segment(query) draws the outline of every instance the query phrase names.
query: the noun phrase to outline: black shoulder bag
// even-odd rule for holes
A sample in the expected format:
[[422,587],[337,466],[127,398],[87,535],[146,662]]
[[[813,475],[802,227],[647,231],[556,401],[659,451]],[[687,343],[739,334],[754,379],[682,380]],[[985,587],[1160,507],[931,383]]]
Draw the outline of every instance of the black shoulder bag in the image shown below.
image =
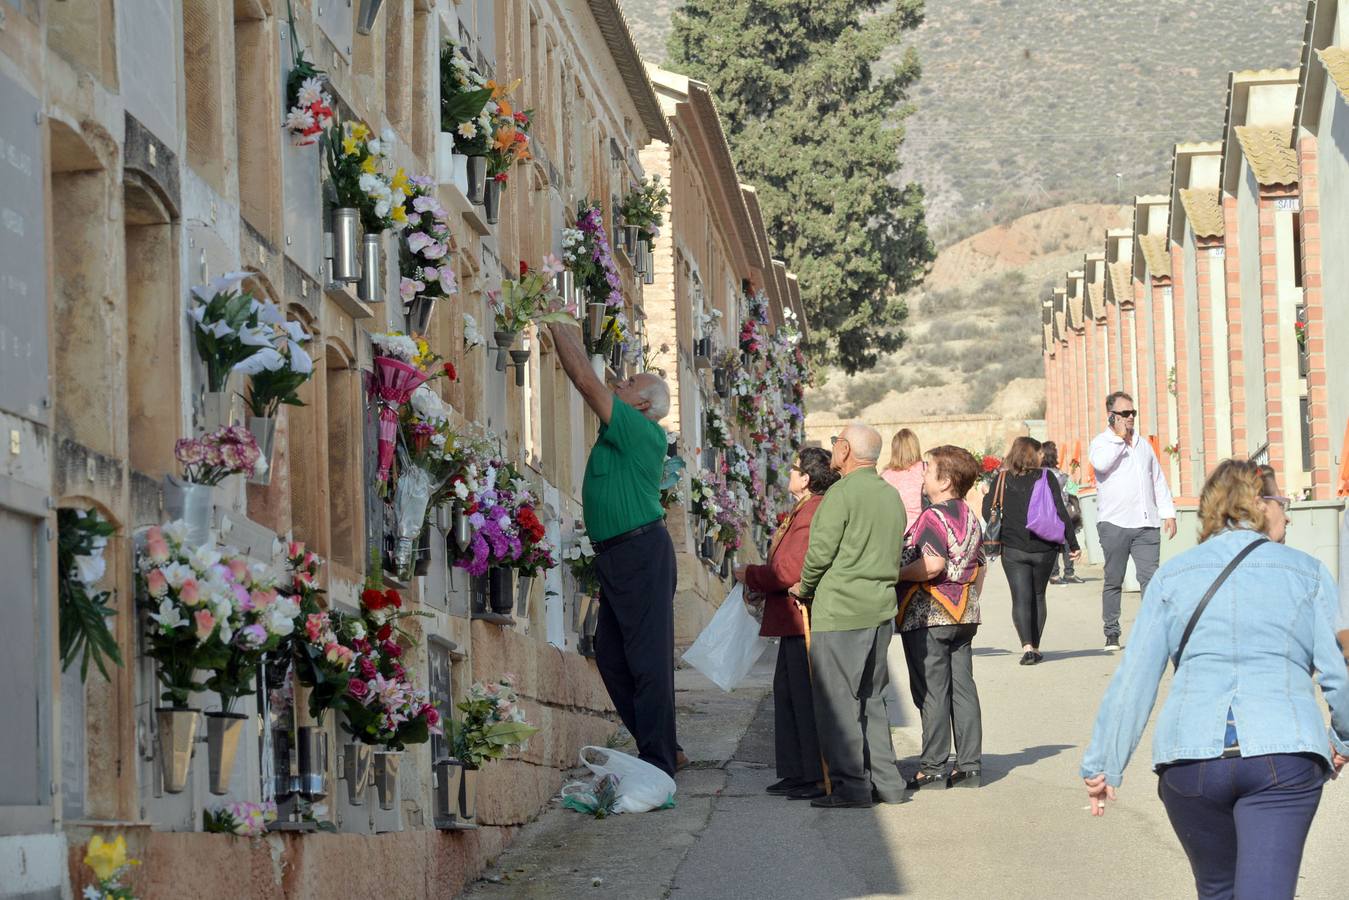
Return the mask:
[[994,493],[993,503],[987,523],[984,529],[982,548],[986,558],[990,562],[998,557],[1002,550],[1001,532],[1002,528],[1002,517],[1006,472],[999,474],[997,484]]
[[1233,558],[1212,584],[1197,606],[1188,622],[1183,634],[1178,648],[1172,660],[1174,669],[1178,669],[1180,661],[1192,633],[1205,609],[1219,588],[1243,560],[1260,545],[1268,542],[1267,538],[1261,537],[1249,544],[1238,553]]

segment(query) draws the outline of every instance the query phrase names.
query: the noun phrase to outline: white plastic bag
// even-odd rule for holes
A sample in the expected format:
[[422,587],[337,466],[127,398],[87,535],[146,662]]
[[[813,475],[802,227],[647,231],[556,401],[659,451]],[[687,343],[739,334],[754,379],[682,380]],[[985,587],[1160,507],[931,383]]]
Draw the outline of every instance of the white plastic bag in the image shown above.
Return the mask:
[[727,596],[711,620],[693,644],[683,655],[683,660],[697,669],[724,691],[729,692],[741,683],[771,640],[759,636],[760,625],[751,614],[744,601],[742,585],[737,584]]
[[[658,768],[629,754],[597,746],[586,746],[580,750],[580,760],[596,777],[597,781],[607,775],[617,778],[617,799],[613,807],[614,813],[636,813],[673,806],[676,787],[674,779]],[[575,782],[564,787],[562,793],[564,801],[575,794],[579,801],[594,793],[594,785],[581,782]]]

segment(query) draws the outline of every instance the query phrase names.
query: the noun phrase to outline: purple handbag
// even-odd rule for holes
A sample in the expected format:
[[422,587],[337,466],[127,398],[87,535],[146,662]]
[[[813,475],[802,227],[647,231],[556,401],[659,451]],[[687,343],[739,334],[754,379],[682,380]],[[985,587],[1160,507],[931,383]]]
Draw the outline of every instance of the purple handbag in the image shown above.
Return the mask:
[[1029,532],[1044,541],[1053,544],[1062,544],[1065,540],[1065,525],[1056,507],[1048,480],[1050,474],[1048,470],[1043,470],[1041,479],[1034,486],[1028,506],[1027,521],[1027,528]]

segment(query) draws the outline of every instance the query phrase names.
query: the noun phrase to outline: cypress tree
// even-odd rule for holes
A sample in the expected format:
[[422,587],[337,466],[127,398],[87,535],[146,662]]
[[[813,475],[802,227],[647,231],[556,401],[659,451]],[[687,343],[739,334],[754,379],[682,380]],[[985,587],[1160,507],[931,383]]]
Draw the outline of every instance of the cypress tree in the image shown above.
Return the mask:
[[668,48],[671,68],[708,84],[717,99],[738,169],[757,189],[773,249],[800,278],[813,358],[851,373],[874,366],[879,355],[903,345],[902,325],[908,313],[902,294],[919,283],[935,255],[925,225],[922,188],[899,181],[902,120],[913,111],[906,92],[919,76],[918,60],[911,48],[892,65],[881,65],[881,57],[922,20],[922,0],[687,0],[675,14]]

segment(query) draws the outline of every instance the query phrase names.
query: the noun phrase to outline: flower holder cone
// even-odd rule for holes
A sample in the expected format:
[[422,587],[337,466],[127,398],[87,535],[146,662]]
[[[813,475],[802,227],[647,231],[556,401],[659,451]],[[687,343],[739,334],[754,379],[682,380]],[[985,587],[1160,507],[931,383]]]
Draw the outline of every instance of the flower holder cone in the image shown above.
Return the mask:
[[334,282],[351,283],[358,281],[361,276],[360,251],[360,222],[359,211],[354,208],[337,208],[332,211],[333,226],[332,277]]
[[172,794],[182,793],[186,786],[200,719],[200,710],[174,707],[156,708],[157,747],[163,791]]
[[276,417],[262,417],[250,416],[248,423],[248,429],[257,442],[261,456],[266,462],[266,467],[261,474],[249,475],[248,483],[265,486],[271,483],[277,421]]
[[530,597],[535,577],[521,575],[516,583],[515,602],[516,614],[523,619],[527,619],[529,614]]
[[317,726],[301,726],[297,729],[298,745],[298,792],[306,799],[312,801],[323,800],[327,795],[328,735],[325,730]]
[[493,178],[486,182],[483,198],[484,217],[488,225],[496,225],[499,221],[499,217],[502,189],[502,183]]
[[526,349],[522,350],[511,349],[509,353],[512,361],[511,364],[515,369],[515,382],[517,387],[524,387],[527,366],[531,356],[531,351]]
[[361,245],[361,257],[362,263],[361,276],[358,282],[358,298],[364,302],[384,302],[384,293],[382,286],[382,234],[365,233]]
[[497,352],[496,357],[496,371],[504,373],[509,363],[509,352],[518,338],[518,332],[497,330],[493,333]]
[[398,792],[398,780],[402,753],[397,751],[383,751],[374,753],[374,762],[372,776],[377,792],[380,808],[384,810],[393,810],[396,804]]
[[479,770],[464,766],[460,783],[458,819],[464,823],[473,823],[476,818],[476,809],[477,791]]
[[437,828],[453,828],[458,819],[460,808],[460,798],[464,771],[462,763],[455,759],[445,759],[434,764],[433,769],[435,781],[434,796],[434,822]]
[[344,776],[347,783],[348,801],[352,806],[361,806],[364,802],[365,791],[369,783],[373,760],[373,749],[370,745],[360,742],[353,742],[346,745],[344,753]]
[[456,546],[461,553],[466,551],[472,539],[472,530],[468,515],[462,503],[455,503],[452,515],[452,522],[453,538]]
[[467,196],[470,202],[476,205],[481,205],[484,200],[487,170],[487,159],[483,156],[469,156],[467,160],[467,179],[468,187]]
[[210,540],[214,509],[211,486],[186,482],[173,475],[166,475],[163,484],[163,504],[166,517],[171,521],[182,519],[188,526],[188,543],[193,546],[201,546]]
[[209,771],[209,791],[215,795],[224,797],[228,792],[241,738],[245,729],[246,717],[240,713],[206,713],[207,725],[207,740]]
[[489,601],[492,612],[502,615],[510,615],[514,608],[513,581],[513,569],[498,566],[489,570]]
[[410,301],[405,313],[408,333],[419,334],[424,334],[429,325],[435,302],[434,298],[420,295],[415,297]]
[[602,332],[608,308],[605,303],[592,301],[586,304],[586,327],[588,336],[592,346],[597,343]]

